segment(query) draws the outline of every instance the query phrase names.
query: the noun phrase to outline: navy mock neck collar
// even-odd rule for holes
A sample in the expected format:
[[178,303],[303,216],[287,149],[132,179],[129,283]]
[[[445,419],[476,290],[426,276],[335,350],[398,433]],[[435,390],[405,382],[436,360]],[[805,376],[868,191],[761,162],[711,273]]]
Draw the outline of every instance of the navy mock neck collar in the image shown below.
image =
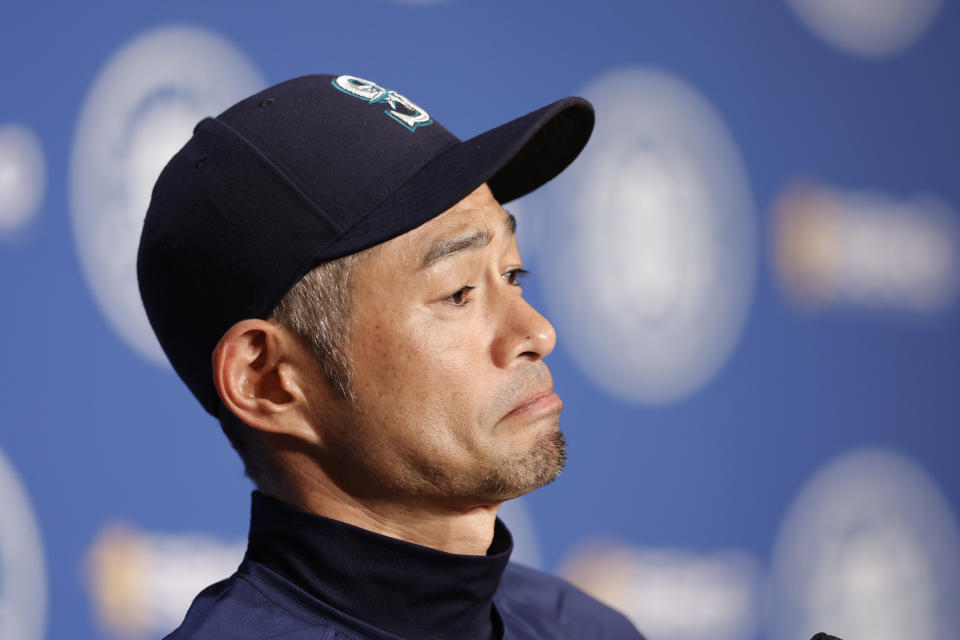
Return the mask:
[[492,544],[485,556],[451,554],[382,535],[338,521],[303,511],[255,490],[253,496],[247,560],[264,565],[319,600],[348,615],[407,640],[434,640],[454,638],[466,640],[489,640],[499,635],[499,621],[495,620],[493,600],[512,550],[512,537],[498,518]]

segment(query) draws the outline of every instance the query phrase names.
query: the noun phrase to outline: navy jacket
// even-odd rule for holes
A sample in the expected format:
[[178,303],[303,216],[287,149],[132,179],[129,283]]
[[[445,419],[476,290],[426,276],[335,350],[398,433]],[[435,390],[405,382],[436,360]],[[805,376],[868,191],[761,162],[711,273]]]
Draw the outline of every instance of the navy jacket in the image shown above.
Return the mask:
[[254,491],[249,542],[245,557],[236,574],[203,590],[194,601],[183,622],[166,640],[248,640],[269,638],[281,640],[489,640],[496,637],[506,640],[643,640],[632,624],[623,616],[556,577],[508,562],[513,543],[505,526],[498,519],[493,542],[486,557],[450,554],[388,537],[299,510]]

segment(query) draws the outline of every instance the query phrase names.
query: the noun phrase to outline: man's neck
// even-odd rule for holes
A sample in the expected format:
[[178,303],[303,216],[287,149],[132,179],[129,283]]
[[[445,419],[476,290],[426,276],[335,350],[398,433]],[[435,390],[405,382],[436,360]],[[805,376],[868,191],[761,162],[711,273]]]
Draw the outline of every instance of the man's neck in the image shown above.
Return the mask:
[[345,492],[327,478],[310,475],[301,475],[293,482],[276,483],[260,487],[261,491],[300,509],[343,522],[380,534],[449,553],[467,555],[485,555],[492,542],[499,503],[480,505],[461,510],[408,500],[400,504],[394,501],[359,499]]

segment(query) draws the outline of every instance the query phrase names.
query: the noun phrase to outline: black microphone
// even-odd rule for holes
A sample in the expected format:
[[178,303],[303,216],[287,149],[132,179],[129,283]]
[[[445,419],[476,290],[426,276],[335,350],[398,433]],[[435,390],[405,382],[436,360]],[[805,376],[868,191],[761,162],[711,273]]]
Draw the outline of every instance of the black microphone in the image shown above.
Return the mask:
[[821,632],[813,636],[810,640],[842,640],[834,636]]

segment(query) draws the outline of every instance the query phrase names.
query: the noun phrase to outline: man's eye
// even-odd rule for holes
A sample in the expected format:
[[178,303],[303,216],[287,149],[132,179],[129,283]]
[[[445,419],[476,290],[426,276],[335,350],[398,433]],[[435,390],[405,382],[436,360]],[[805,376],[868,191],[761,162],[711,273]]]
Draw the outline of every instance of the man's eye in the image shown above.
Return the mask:
[[522,286],[522,281],[529,275],[529,271],[521,268],[511,269],[503,274],[504,279],[512,286]]
[[474,286],[466,285],[447,297],[444,301],[454,306],[463,307],[471,300],[466,295],[475,288]]

